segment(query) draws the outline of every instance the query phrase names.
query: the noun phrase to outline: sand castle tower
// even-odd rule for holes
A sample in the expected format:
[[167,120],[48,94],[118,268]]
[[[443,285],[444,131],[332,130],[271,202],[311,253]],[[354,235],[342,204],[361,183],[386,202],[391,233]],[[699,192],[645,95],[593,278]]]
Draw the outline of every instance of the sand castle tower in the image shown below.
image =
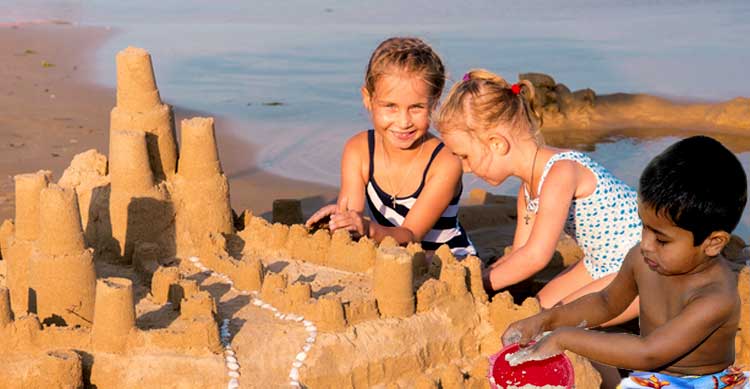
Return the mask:
[[8,238],[7,249],[3,254],[7,262],[7,285],[10,290],[11,307],[16,317],[24,315],[28,312],[29,278],[29,258],[31,254],[33,242],[40,237],[40,192],[47,187],[52,172],[46,171],[40,171],[32,174],[21,174],[15,176],[15,232]]
[[[129,47],[118,53],[116,57],[117,77],[117,102],[110,115],[110,131],[139,129],[145,131],[148,148],[149,162],[156,180],[162,180],[173,176],[176,168],[177,154],[174,131],[174,120],[171,106],[162,103],[156,84],[149,52],[139,48]],[[110,151],[115,140],[110,138]]]
[[181,121],[181,143],[178,170],[173,182],[175,207],[177,211],[176,224],[178,252],[182,253],[199,248],[209,233],[226,234],[233,232],[232,215],[230,204],[228,181],[221,168],[216,142],[213,118],[196,118]]
[[55,184],[41,190],[39,212],[40,236],[33,246],[29,264],[29,310],[36,313],[43,323],[73,326],[78,325],[86,327],[90,326],[93,320],[96,277],[92,251],[85,247],[76,195],[73,190],[63,189]]
[[127,345],[129,334],[135,327],[135,312],[132,280],[115,277],[110,277],[97,280],[96,291],[96,303],[92,333],[92,343],[95,350],[115,353],[124,351]]
[[413,265],[413,257],[406,249],[399,247],[382,247],[377,250],[373,279],[374,287],[374,294],[382,317],[407,317],[415,314],[415,303]]
[[172,206],[168,199],[168,195],[163,185],[155,186],[155,178],[150,166],[146,132],[137,130],[113,130],[110,135],[110,164],[109,169],[111,181],[109,208],[112,236],[119,245],[119,255],[123,257],[125,263],[130,263],[136,242],[155,242],[167,235],[174,215]]

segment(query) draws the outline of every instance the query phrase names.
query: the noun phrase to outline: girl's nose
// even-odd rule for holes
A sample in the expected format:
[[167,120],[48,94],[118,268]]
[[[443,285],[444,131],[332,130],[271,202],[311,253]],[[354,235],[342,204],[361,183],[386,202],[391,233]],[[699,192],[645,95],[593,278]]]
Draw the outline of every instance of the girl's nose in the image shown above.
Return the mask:
[[411,127],[412,125],[412,120],[411,115],[408,110],[403,110],[399,115],[398,120],[398,124],[402,129],[406,129]]

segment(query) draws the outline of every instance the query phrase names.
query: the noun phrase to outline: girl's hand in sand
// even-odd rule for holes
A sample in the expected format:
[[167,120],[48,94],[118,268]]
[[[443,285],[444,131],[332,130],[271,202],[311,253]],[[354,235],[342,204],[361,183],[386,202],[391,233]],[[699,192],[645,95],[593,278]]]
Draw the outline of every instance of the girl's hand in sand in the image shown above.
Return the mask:
[[538,314],[522,320],[510,324],[502,336],[502,342],[504,346],[512,344],[519,343],[522,347],[527,345],[531,341],[535,339],[545,331],[545,324],[542,315]]
[[355,237],[367,236],[369,231],[369,221],[359,212],[348,209],[348,199],[345,197],[341,198],[336,206],[337,208],[335,213],[331,214],[329,225],[329,229],[332,231],[339,229],[343,229],[349,231]]
[[321,208],[312,215],[305,223],[305,227],[310,228],[316,223],[321,220],[327,217],[332,215],[337,212],[338,206],[337,204],[331,204]]

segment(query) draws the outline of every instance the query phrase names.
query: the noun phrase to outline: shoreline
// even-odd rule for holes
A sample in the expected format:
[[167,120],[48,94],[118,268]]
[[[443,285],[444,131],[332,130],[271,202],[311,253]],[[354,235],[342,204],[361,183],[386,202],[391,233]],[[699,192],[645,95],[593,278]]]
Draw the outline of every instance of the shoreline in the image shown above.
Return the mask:
[[[115,32],[104,28],[51,22],[47,24],[18,23],[0,26],[0,49],[4,54],[0,66],[0,153],[0,219],[14,218],[14,175],[34,172],[41,169],[51,170],[56,182],[75,155],[92,148],[106,155],[109,135],[109,113],[115,103],[115,88],[98,85],[93,81],[94,59],[97,48]],[[224,172],[230,181],[232,206],[238,213],[247,208],[257,215],[269,218],[273,200],[279,198],[298,198],[303,200],[303,211],[309,213],[336,196],[337,189],[326,185],[291,179],[269,173],[257,166],[257,146],[233,135],[231,128],[239,128],[239,124],[223,117],[215,116],[218,148]],[[206,114],[173,105],[177,133],[182,119]],[[169,96],[162,96],[168,104]],[[158,71],[155,75],[158,83]]]

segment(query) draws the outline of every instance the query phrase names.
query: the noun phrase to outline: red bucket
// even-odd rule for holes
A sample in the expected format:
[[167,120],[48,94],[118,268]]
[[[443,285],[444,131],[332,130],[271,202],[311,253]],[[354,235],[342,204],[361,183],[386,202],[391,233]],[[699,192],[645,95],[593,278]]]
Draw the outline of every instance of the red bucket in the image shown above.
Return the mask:
[[494,378],[494,383],[490,379],[490,385],[492,389],[505,388],[511,386],[520,387],[526,385],[543,386],[547,385],[560,386],[570,389],[574,388],[574,372],[572,364],[564,353],[544,360],[531,361],[515,366],[511,366],[505,358],[506,354],[511,354],[519,350],[519,344],[512,344],[505,347],[498,353],[490,357],[490,377]]

